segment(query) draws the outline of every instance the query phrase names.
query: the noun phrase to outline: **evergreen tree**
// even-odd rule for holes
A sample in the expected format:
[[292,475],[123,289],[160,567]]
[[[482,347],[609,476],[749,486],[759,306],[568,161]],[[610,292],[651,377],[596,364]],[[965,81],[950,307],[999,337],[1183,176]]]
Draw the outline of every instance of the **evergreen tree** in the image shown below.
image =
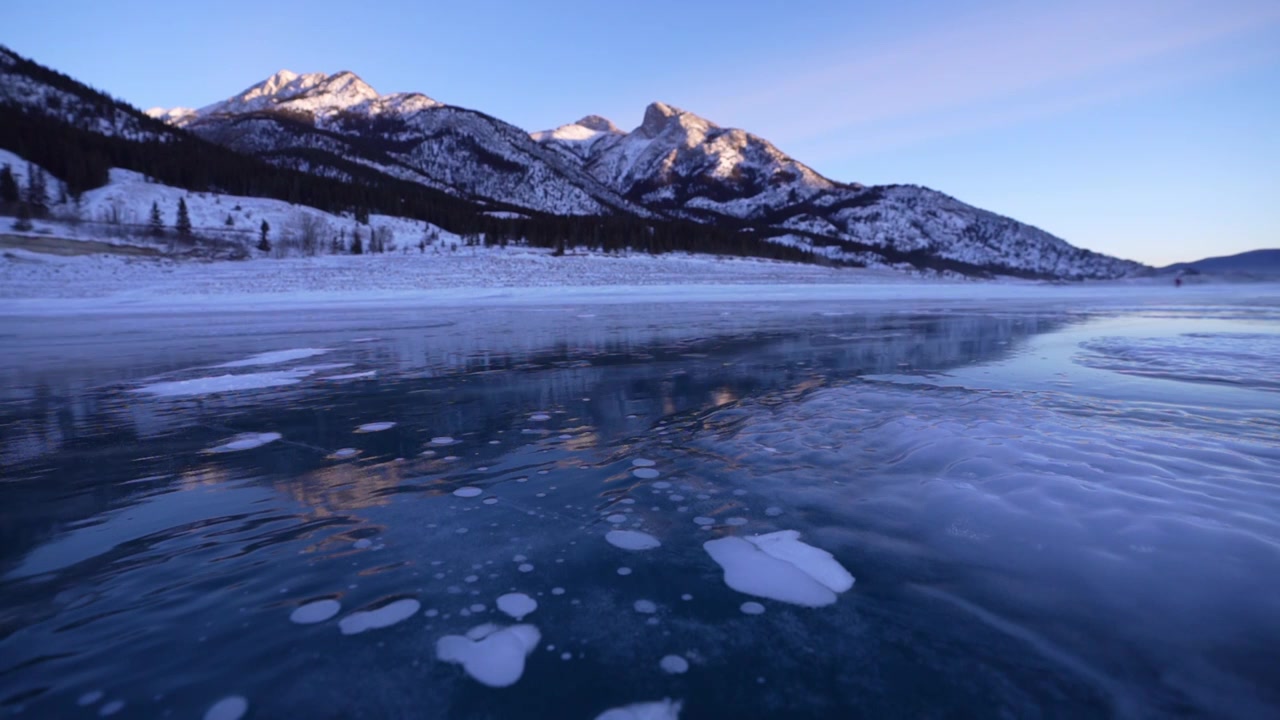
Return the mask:
[[261,224],[260,229],[260,240],[257,246],[257,249],[265,253],[271,252],[271,245],[268,239],[268,235],[270,228],[269,223],[264,219]]
[[192,226],[187,207],[184,198],[180,198],[178,208],[175,227],[180,237],[190,237],[192,233]]
[[30,209],[26,203],[22,203],[18,209],[18,214],[16,219],[12,226],[14,230],[23,231],[27,231],[33,228]]
[[154,237],[161,237],[164,233],[164,225],[160,210],[157,203],[154,201],[150,212],[149,227],[149,234]]
[[234,227],[234,220],[231,214],[229,213],[226,218],[224,224],[228,227]]
[[11,168],[7,163],[0,170],[0,203],[6,204],[13,204],[18,202],[19,198],[19,189]]
[[362,255],[364,250],[358,226],[353,232],[353,238],[350,251],[352,255]]
[[47,210],[47,204],[46,179],[43,171],[28,162],[27,184],[25,201],[32,215],[38,217],[43,216]]

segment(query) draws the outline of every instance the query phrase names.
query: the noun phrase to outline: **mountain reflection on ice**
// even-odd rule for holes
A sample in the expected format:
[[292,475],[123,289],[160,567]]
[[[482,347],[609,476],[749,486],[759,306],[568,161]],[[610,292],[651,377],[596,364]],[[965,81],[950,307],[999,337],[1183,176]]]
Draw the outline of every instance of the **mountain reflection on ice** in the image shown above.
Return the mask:
[[[0,692],[2,712],[21,717],[89,717],[123,702],[119,717],[200,716],[220,702],[259,717],[595,717],[611,709],[646,706],[685,717],[1263,717],[1280,712],[1280,491],[1280,419],[1272,364],[1278,318],[1264,307],[1135,309],[1094,314],[946,309],[922,313],[740,304],[700,307],[521,308],[508,311],[365,311],[257,318],[114,318],[109,333],[92,321],[13,322],[12,352],[0,359]],[[808,594],[735,592],[705,543],[776,533],[829,553],[838,587]],[[218,393],[209,379],[272,372],[297,382]],[[178,394],[135,392],[150,387],[197,389]]]

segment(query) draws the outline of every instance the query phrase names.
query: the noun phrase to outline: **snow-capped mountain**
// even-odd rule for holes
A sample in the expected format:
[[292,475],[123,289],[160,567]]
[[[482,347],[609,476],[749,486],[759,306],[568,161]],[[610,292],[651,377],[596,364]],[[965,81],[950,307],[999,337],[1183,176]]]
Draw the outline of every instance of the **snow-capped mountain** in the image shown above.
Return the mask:
[[779,242],[803,245],[832,257],[869,261],[880,255],[891,260],[925,255],[1005,271],[1062,277],[1115,277],[1133,272],[1142,266],[1078,248],[1042,230],[962,203],[940,192],[917,186],[867,186],[830,180],[784,153],[769,141],[742,130],[723,127],[687,111],[657,101],[647,107],[641,126],[626,134],[609,121],[595,116],[549,131],[534,133],[533,137],[568,160],[578,160],[585,171],[626,198],[664,214],[712,223],[728,221],[789,232],[779,235]]
[[196,110],[155,108],[148,113],[215,142],[280,165],[347,180],[346,163],[355,162],[397,178],[444,190],[462,197],[560,215],[599,215],[616,213],[649,215],[644,209],[626,201],[581,169],[533,140],[525,131],[476,111],[446,105],[419,93],[380,94],[352,72],[297,74],[284,69],[232,98]]

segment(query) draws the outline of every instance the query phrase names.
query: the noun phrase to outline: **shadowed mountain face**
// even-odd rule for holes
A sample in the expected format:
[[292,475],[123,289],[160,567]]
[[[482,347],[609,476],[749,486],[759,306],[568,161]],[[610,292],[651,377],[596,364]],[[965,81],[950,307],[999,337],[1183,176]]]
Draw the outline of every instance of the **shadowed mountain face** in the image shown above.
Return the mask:
[[1160,269],[1160,272],[1191,272],[1271,276],[1280,275],[1280,249],[1261,249],[1228,256],[1213,257],[1191,262],[1177,263]]

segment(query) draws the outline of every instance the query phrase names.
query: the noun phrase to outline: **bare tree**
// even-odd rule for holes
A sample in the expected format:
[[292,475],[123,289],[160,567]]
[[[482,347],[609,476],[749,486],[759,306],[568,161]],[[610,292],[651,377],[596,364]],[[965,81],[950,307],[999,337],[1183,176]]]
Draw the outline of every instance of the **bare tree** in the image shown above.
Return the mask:
[[304,256],[316,256],[320,250],[321,236],[326,229],[324,221],[315,214],[302,212],[295,215],[291,233],[298,249]]

